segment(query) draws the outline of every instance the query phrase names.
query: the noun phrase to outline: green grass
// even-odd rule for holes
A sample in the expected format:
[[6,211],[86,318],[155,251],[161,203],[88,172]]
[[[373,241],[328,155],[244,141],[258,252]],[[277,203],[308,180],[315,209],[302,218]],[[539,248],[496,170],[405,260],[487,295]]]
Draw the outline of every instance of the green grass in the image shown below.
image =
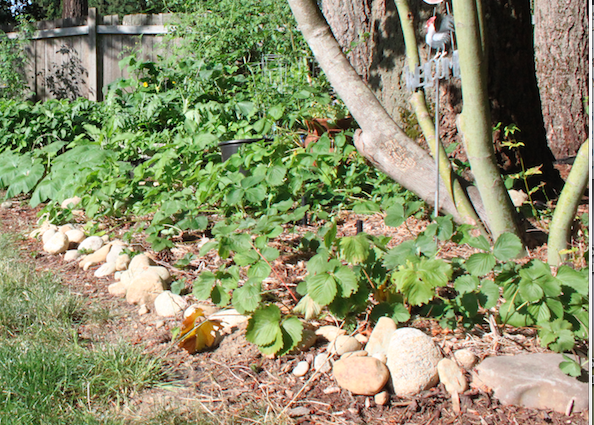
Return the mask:
[[85,307],[82,299],[71,294],[63,287],[54,275],[36,273],[31,265],[20,259],[14,248],[14,238],[0,234],[0,424],[116,424],[124,423],[109,412],[111,407],[127,401],[130,396],[152,386],[158,385],[166,379],[166,366],[162,359],[145,355],[140,348],[123,343],[82,346],[78,341],[76,326],[82,322],[97,315],[97,311]]

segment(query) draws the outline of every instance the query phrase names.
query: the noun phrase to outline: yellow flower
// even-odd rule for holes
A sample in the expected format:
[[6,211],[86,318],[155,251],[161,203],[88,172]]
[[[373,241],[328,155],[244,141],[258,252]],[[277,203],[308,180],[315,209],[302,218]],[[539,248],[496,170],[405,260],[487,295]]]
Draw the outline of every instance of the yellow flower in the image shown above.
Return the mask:
[[144,88],[148,87],[148,83],[147,82],[143,82],[143,87],[146,87]]

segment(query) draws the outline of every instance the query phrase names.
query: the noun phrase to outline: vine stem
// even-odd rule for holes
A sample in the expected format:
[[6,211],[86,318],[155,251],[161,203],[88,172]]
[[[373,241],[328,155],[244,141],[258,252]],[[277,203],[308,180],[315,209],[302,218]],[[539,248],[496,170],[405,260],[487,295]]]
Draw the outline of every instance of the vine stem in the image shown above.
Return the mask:
[[271,269],[275,274],[277,278],[281,283],[287,290],[293,299],[297,304],[298,300],[291,289],[288,286],[281,277],[280,275],[275,268],[262,254],[259,249],[256,248],[254,244],[250,241],[250,244],[252,247],[260,256],[270,267]]

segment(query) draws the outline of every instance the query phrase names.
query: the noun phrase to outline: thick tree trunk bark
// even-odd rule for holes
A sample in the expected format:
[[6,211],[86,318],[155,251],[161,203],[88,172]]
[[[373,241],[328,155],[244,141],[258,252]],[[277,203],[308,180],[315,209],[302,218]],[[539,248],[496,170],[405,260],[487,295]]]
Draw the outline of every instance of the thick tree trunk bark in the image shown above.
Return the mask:
[[62,17],[63,19],[70,18],[75,18],[87,16],[88,12],[88,0],[63,0]]
[[549,145],[557,159],[576,155],[580,146],[586,139],[589,133],[588,120],[584,103],[588,95],[589,74],[588,53],[589,40],[588,27],[588,9],[590,1],[556,0],[534,2],[534,16],[535,20],[534,37],[536,60],[536,70],[542,103],[545,127]]
[[[435,169],[432,158],[399,128],[350,64],[336,40],[333,36],[327,23],[314,0],[289,0],[289,4],[297,21],[298,25],[322,69],[338,95],[345,103],[362,130],[356,135],[355,143],[359,151],[385,173],[407,189],[415,193],[429,204],[433,204],[436,184]],[[462,221],[445,187],[442,182],[440,189],[440,204],[444,212],[452,214],[457,221]]]

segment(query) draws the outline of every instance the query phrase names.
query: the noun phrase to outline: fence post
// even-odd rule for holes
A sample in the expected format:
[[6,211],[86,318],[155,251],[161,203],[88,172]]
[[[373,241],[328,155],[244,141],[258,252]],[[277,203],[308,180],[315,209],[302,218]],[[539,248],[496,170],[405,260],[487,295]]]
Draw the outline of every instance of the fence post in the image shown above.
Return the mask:
[[98,101],[98,72],[97,43],[97,9],[93,7],[88,9],[88,16],[87,20],[88,30],[89,64],[88,74],[89,72],[88,96],[89,100]]

